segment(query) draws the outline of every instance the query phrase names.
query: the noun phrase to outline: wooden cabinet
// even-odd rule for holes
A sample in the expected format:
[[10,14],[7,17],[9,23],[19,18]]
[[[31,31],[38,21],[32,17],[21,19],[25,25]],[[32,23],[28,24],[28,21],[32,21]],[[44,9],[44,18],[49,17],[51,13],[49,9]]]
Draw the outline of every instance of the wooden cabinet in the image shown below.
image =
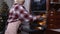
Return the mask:
[[60,34],[60,32],[54,31],[50,29],[60,29],[60,0],[46,0],[47,12],[47,31],[46,29],[45,34]]
[[47,4],[50,5],[46,8],[48,8],[47,11],[48,12],[47,15],[48,13],[47,18],[47,28],[50,29],[57,29],[55,28],[59,29],[60,27],[60,11],[57,10],[60,10],[60,1],[58,0],[48,0],[49,3]]

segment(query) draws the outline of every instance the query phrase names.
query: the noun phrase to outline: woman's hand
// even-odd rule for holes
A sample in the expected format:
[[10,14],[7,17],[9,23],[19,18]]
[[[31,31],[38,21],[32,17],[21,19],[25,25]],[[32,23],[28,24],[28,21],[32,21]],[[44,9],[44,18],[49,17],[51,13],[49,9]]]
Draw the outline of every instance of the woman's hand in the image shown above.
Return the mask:
[[38,15],[36,16],[38,20],[41,16],[39,15]]

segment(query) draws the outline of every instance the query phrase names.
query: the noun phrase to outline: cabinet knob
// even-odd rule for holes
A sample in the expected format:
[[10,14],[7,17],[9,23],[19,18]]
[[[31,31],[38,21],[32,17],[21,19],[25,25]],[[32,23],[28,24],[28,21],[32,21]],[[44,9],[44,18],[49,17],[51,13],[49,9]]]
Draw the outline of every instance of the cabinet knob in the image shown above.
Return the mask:
[[54,13],[52,10],[51,13]]
[[50,16],[53,16],[55,14],[50,14]]
[[53,24],[50,24],[51,27]]
[[54,21],[54,19],[50,19],[50,21]]

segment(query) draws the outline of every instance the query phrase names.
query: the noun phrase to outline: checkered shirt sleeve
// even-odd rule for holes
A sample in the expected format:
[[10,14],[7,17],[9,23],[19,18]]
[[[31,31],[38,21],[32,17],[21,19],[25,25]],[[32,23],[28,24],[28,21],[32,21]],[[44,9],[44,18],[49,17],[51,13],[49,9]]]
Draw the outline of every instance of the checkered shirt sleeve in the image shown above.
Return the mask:
[[14,22],[18,20],[23,21],[28,21],[26,22],[31,21],[33,21],[37,19],[36,16],[34,16],[32,15],[23,8],[22,5],[16,4],[18,5],[12,5],[14,6],[10,9],[9,14],[9,16],[7,21],[10,22]]

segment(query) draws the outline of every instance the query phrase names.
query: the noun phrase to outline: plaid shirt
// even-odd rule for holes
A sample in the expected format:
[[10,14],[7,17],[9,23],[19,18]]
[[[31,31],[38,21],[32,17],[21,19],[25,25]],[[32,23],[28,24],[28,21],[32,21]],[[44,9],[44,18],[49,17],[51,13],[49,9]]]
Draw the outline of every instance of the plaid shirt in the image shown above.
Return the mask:
[[31,21],[32,21],[36,20],[36,16],[33,16],[28,12],[24,9],[22,5],[16,3],[16,4],[13,5],[9,12],[9,16],[7,22],[9,23],[14,22],[18,20],[23,21],[28,21],[26,22]]

